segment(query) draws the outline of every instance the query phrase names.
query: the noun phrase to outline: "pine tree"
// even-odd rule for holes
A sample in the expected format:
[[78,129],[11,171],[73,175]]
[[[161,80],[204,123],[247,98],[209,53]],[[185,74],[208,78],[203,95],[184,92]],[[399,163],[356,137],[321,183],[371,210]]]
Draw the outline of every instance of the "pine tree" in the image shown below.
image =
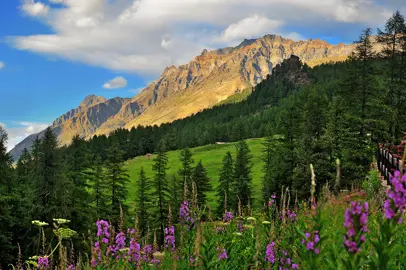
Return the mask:
[[107,208],[108,203],[109,199],[108,192],[109,188],[102,161],[100,155],[96,154],[92,163],[91,168],[89,172],[89,177],[91,189],[92,192],[90,198],[91,202],[94,207],[93,214],[95,220],[102,219],[106,219],[109,212]]
[[276,185],[273,173],[272,163],[274,156],[274,141],[272,137],[268,137],[263,144],[263,148],[262,152],[263,154],[262,159],[264,163],[263,170],[262,187],[263,203],[267,203],[276,189]]
[[211,191],[210,179],[208,178],[206,169],[204,167],[201,160],[200,160],[196,166],[193,172],[192,179],[193,183],[195,184],[197,197],[197,206],[200,208],[206,204],[207,196],[207,192]]
[[141,235],[141,236],[145,236],[146,233],[149,226],[149,217],[148,208],[150,205],[150,189],[149,180],[146,176],[143,167],[141,167],[138,183],[138,187],[136,201],[137,215],[139,224],[139,228]]
[[178,220],[180,204],[181,204],[183,189],[183,185],[175,175],[173,175],[169,187],[169,195],[170,193],[169,200],[172,213],[172,218],[171,220],[172,224],[176,224]]
[[72,209],[71,224],[71,228],[77,231],[81,231],[81,228],[88,228],[91,224],[89,203],[90,204],[88,189],[89,187],[89,172],[91,156],[84,139],[77,135],[72,138],[71,144],[67,150],[66,164],[67,168],[67,176],[72,183],[73,188],[72,205],[69,207]]
[[386,70],[389,78],[388,85],[387,103],[392,110],[392,116],[390,120],[392,123],[390,131],[393,140],[401,136],[401,127],[405,120],[404,107],[406,100],[405,74],[406,66],[406,25],[404,16],[398,11],[385,23],[385,31],[378,29],[378,40],[384,47],[382,54],[387,60]]
[[58,143],[55,135],[49,126],[45,131],[42,139],[39,144],[37,139],[33,149],[33,160],[34,172],[33,179],[35,184],[36,198],[34,218],[47,222],[51,224],[53,218],[70,218],[71,209],[69,207],[73,195],[71,192],[72,190],[70,182],[68,181],[63,173],[63,167],[60,154],[58,150]]
[[369,149],[374,147],[372,137],[376,141],[382,141],[385,137],[385,130],[388,130],[385,119],[389,119],[386,114],[387,109],[382,102],[382,90],[377,87],[376,76],[377,72],[373,61],[375,57],[371,40],[371,29],[365,29],[356,43],[356,49],[347,64],[347,68],[344,74],[340,89],[337,92],[337,99],[335,105],[340,107],[337,111],[341,112],[344,121],[336,132],[340,132],[341,142],[342,173],[344,181],[363,181],[373,154]]
[[223,165],[221,171],[220,170],[219,184],[217,189],[218,201],[217,215],[222,216],[226,211],[230,209],[229,207],[234,207],[236,202],[235,201],[235,196],[233,193],[234,180],[233,167],[233,159],[231,153],[227,152],[223,159]]
[[329,182],[331,166],[329,168],[329,157],[328,152],[322,140],[324,133],[324,129],[326,122],[326,112],[328,108],[327,98],[324,89],[310,88],[303,108],[303,117],[300,127],[302,131],[299,139],[299,143],[295,150],[297,158],[296,164],[293,177],[293,182],[292,186],[299,198],[306,199],[310,197],[310,182],[311,176],[310,165],[312,163],[317,173],[318,185],[321,188],[327,182]]
[[[246,207],[250,204],[252,204],[252,189],[251,166],[252,168],[251,161],[251,157],[249,148],[246,142],[243,140],[238,142],[236,146],[236,152],[237,150],[236,159],[234,165],[234,176],[235,186],[234,191],[237,201],[241,203],[241,206]],[[235,209],[237,208],[237,205],[234,205]]]
[[166,178],[166,174],[168,159],[163,142],[161,142],[159,146],[158,152],[157,156],[154,161],[153,170],[155,172],[154,181],[155,190],[153,196],[157,201],[157,211],[155,214],[155,218],[158,225],[159,233],[159,243],[162,244],[164,239],[164,229],[167,223],[168,198],[169,189],[168,187],[168,183]]
[[6,132],[0,124],[0,225],[0,264],[7,268],[7,263],[12,263],[14,259],[15,248],[13,246],[13,240],[12,229],[15,221],[13,217],[12,208],[12,203],[14,200],[12,186],[14,179],[14,174],[12,166],[12,160],[11,156],[7,152],[6,145],[8,140],[8,136]]
[[106,175],[108,187],[110,191],[110,202],[111,200],[110,209],[110,214],[113,224],[117,227],[120,221],[120,207],[124,213],[127,213],[127,207],[125,204],[128,192],[126,186],[129,181],[127,171],[124,167],[123,160],[123,156],[124,152],[120,149],[118,141],[113,141],[112,144],[108,150],[106,166]]
[[192,154],[189,148],[186,148],[182,150],[180,155],[180,159],[182,166],[178,173],[182,181],[183,185],[187,184],[187,193],[189,194],[183,194],[185,200],[190,200],[192,191],[192,176],[193,168],[192,168],[194,161],[192,157]]
[[18,222],[13,226],[14,244],[15,245],[19,244],[22,250],[23,256],[31,255],[34,251],[31,246],[37,236],[27,231],[27,228],[30,228],[33,214],[33,203],[35,200],[35,191],[31,173],[32,169],[32,157],[29,151],[25,148],[17,163],[15,173],[16,171],[15,188],[16,200],[14,201],[13,214]]

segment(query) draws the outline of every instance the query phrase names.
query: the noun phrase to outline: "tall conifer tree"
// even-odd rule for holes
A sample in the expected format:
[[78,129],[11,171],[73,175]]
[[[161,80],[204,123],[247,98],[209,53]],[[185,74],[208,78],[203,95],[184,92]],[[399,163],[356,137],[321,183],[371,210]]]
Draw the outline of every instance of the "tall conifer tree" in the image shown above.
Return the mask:
[[111,200],[110,209],[110,214],[114,225],[117,226],[120,220],[120,215],[121,209],[125,215],[127,212],[128,208],[125,202],[127,198],[128,191],[126,186],[129,181],[127,171],[124,167],[123,158],[123,151],[120,149],[118,141],[113,141],[112,144],[108,150],[106,166],[106,175],[108,187],[110,191],[110,202]]
[[[252,156],[251,156],[249,148],[246,142],[243,140],[238,142],[236,146],[237,153],[236,158],[234,165],[234,178],[235,184],[234,191],[237,198],[237,202],[236,203],[240,202],[242,207],[246,207],[250,204],[252,204],[252,189],[251,166],[252,168],[251,160]],[[237,205],[234,206],[237,207]]]
[[169,191],[167,177],[166,179],[166,174],[168,159],[167,155],[165,151],[165,146],[162,141],[159,146],[157,156],[154,161],[153,170],[155,172],[154,181],[155,190],[153,196],[157,202],[157,209],[155,214],[155,218],[157,223],[159,240],[160,244],[162,244],[164,239],[164,229],[167,223],[168,203],[168,195]]
[[[220,170],[219,184],[217,189],[218,201],[217,215],[222,216],[226,211],[235,206],[235,197],[233,193],[234,182],[233,165],[233,159],[231,153],[227,152],[223,159],[223,165],[221,171]],[[227,207],[227,209],[224,208]]]

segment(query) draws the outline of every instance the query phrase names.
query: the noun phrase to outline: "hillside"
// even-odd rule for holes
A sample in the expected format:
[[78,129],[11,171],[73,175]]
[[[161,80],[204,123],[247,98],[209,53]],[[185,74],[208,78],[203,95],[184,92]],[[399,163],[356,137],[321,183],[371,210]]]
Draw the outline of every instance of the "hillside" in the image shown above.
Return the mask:
[[[222,159],[229,150],[235,159],[235,143],[230,143],[228,144],[214,144],[193,148],[191,150],[195,164],[201,160],[207,171],[213,191],[208,193],[208,202],[213,209],[217,206],[216,197],[216,189],[218,184],[219,172],[222,166]],[[128,186],[129,194],[127,199],[131,202],[135,199],[140,170],[143,168],[147,176],[152,182],[153,174],[152,168],[156,155],[152,155],[149,159],[147,156],[140,156],[126,162],[131,182]],[[252,174],[254,192],[253,193],[256,204],[260,203],[261,189],[261,181],[263,164],[261,155],[263,139],[249,139],[247,142],[252,154]],[[178,171],[180,168],[180,163],[179,159],[181,150],[168,152],[168,169],[167,171],[168,179],[171,179],[174,175],[179,179]]]
[[[270,74],[275,66],[293,54],[299,56],[303,62],[311,66],[332,61],[344,61],[354,49],[354,45],[333,45],[318,39],[302,41],[295,41],[275,35],[267,35],[261,38],[249,40],[244,40],[239,46],[210,51],[205,50],[188,64],[177,67],[173,66],[167,67],[159,78],[146,87],[141,93],[130,99],[115,98],[109,100],[92,95],[88,97],[76,108],[64,114],[53,122],[52,127],[62,145],[69,143],[73,135],[77,134],[88,139],[96,135],[108,134],[118,128],[124,127],[128,129],[140,125],[158,125],[187,117],[200,111],[214,106],[235,94],[239,94],[245,89],[256,85],[263,80]],[[30,148],[34,134],[16,146],[11,152],[12,156],[17,159],[24,148]]]

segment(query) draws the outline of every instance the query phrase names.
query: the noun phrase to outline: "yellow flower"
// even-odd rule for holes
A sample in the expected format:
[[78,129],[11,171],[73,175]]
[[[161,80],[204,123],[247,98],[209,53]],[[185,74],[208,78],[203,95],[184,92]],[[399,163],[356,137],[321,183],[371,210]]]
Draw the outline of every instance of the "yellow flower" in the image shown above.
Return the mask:
[[34,225],[41,227],[49,225],[48,223],[37,220],[33,220],[32,223]]

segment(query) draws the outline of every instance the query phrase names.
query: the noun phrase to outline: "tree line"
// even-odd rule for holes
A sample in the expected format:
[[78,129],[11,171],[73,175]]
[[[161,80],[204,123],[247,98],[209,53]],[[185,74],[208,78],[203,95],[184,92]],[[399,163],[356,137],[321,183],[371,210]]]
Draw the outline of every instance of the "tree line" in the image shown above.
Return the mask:
[[[378,30],[377,37],[372,36],[372,30],[368,28],[362,32],[351,57],[343,63],[326,64],[311,69],[294,56],[274,68],[273,73],[254,88],[252,94],[241,102],[221,105],[175,122],[158,126],[137,127],[130,130],[119,129],[108,136],[96,136],[87,141],[75,135],[69,146],[59,147],[55,136],[49,128],[42,139],[37,138],[32,148],[25,151],[15,165],[6,150],[7,134],[0,126],[0,261],[5,264],[15,262],[19,246],[24,257],[44,252],[36,230],[31,223],[33,219],[52,223],[52,218],[66,218],[71,220],[70,227],[78,233],[72,242],[72,250],[86,253],[90,248],[88,238],[95,220],[102,218],[109,219],[116,228],[137,224],[143,237],[156,231],[158,241],[162,242],[165,225],[176,223],[181,200],[187,200],[202,210],[207,204],[207,192],[212,190],[203,161],[195,162],[189,148],[212,143],[238,141],[235,159],[229,151],[224,157],[216,192],[217,208],[214,213],[220,217],[227,209],[235,212],[254,206],[252,195],[251,155],[245,138],[266,137],[263,147],[262,201],[257,204],[267,203],[271,196],[287,186],[300,200],[309,198],[311,173],[309,165],[313,163],[319,188],[327,184],[331,190],[338,190],[361,182],[367,174],[377,143],[397,143],[406,129],[406,82],[406,27],[404,18],[398,11],[387,22],[384,30]],[[128,194],[127,187],[129,180],[124,160],[149,153],[157,153],[153,167],[154,179],[147,179],[144,169],[140,171],[137,183],[137,200],[134,207],[127,204]],[[168,163],[167,151],[181,149],[178,175],[170,177],[166,174]],[[46,238],[56,241],[51,229],[44,232]],[[378,43],[384,48],[379,54],[374,51],[374,43]],[[341,175],[337,180],[337,163],[339,159]]]

